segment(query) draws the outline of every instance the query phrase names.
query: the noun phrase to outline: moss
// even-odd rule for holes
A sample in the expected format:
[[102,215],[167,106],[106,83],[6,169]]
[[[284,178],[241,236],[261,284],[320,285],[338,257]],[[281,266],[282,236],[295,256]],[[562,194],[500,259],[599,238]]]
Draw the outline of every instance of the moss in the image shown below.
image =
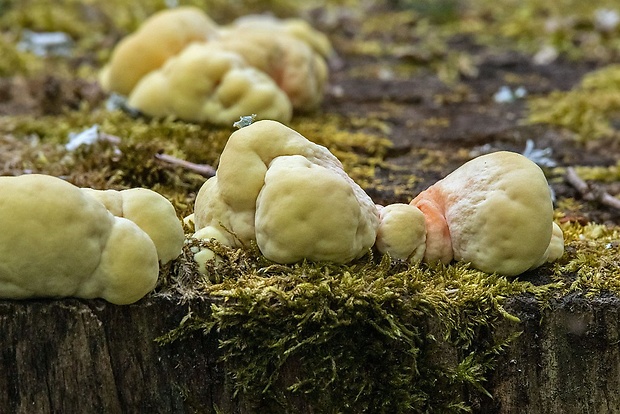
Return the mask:
[[[541,307],[548,306],[552,299],[575,291],[589,296],[609,292],[620,294],[620,230],[599,225],[568,222],[562,225],[566,238],[566,253],[560,261],[514,279],[478,272],[462,262],[446,266],[411,265],[370,254],[349,265],[306,262],[294,265],[273,264],[262,258],[254,246],[247,250],[237,250],[211,243],[223,260],[218,264],[207,262],[208,277],[200,277],[193,268],[179,265],[192,257],[190,244],[165,283],[159,287],[159,294],[181,293],[183,298],[208,297],[214,301],[208,313],[190,313],[178,328],[158,339],[161,345],[179,340],[197,331],[219,339],[219,355],[226,368],[226,382],[253,411],[294,412],[302,400],[319,412],[428,412],[432,413],[465,412],[486,395],[485,381],[498,355],[518,337],[520,330],[519,320],[501,306],[508,297],[527,294],[537,298]],[[505,318],[513,322],[513,331],[500,338],[494,328]]]
[[457,23],[458,31],[474,35],[481,43],[499,46],[509,45],[533,54],[545,45],[552,46],[561,54],[571,59],[584,59],[611,62],[618,58],[619,42],[616,32],[606,33],[595,29],[595,11],[600,9],[617,10],[617,4],[612,0],[599,0],[587,2],[576,0],[562,0],[551,2],[508,0],[500,2],[489,0],[472,2],[462,12],[462,17]]
[[602,69],[593,72],[585,76],[580,85],[572,90],[565,92],[555,91],[547,96],[534,98],[529,101],[529,107],[528,122],[533,123],[544,123],[563,127],[573,132],[578,141],[585,141],[603,138],[618,138],[618,131],[611,123],[620,111],[620,65],[610,65]]
[[[348,267],[322,263],[304,263],[292,266],[271,264],[247,252],[229,262],[226,269],[212,268],[223,281],[213,284],[204,279],[196,286],[200,293],[216,299],[209,315],[189,315],[177,330],[160,339],[161,344],[176,340],[196,330],[219,337],[222,360],[229,370],[227,380],[237,394],[249,402],[252,410],[266,410],[270,412],[294,412],[296,399],[307,398],[318,412],[457,412],[469,406],[461,389],[483,390],[485,374],[497,353],[509,338],[488,338],[484,344],[474,344],[480,334],[506,315],[499,302],[497,292],[504,290],[515,292],[526,290],[527,283],[511,284],[506,279],[468,269],[465,265],[431,268],[393,263],[386,257],[378,261],[370,255]],[[446,340],[458,346],[459,352],[452,362],[436,358],[438,343]],[[294,369],[293,378],[283,376],[285,369]],[[439,326],[433,327],[430,321],[439,321]]]
[[10,36],[0,34],[0,55],[2,58],[0,61],[0,77],[6,77],[18,75],[29,75],[42,69],[43,63],[37,57],[29,53],[18,50],[15,39]]
[[583,166],[575,167],[576,172],[582,179],[587,180],[599,181],[605,183],[609,183],[616,182],[620,181],[620,160],[615,165],[607,166],[608,167],[600,166]]

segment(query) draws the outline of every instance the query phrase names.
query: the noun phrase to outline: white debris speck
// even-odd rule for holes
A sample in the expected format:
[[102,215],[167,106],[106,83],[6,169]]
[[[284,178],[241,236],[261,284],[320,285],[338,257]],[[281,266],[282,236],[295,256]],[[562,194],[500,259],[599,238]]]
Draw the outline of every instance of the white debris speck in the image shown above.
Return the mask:
[[523,155],[540,166],[545,167],[553,167],[557,166],[557,162],[551,158],[552,152],[552,148],[548,147],[543,149],[539,149],[535,148],[535,144],[533,140],[528,139],[524,150],[522,154]]
[[17,47],[21,50],[30,52],[39,56],[69,56],[74,43],[70,36],[63,32],[35,32],[28,30],[24,30],[22,33],[22,37]]
[[498,103],[508,103],[513,102],[518,99],[525,97],[527,93],[526,89],[523,86],[519,87],[513,91],[510,87],[506,86],[502,86],[493,96],[494,101]]
[[251,114],[253,115],[245,116],[241,116],[239,121],[237,121],[232,125],[235,127],[239,129],[251,125],[255,119],[257,115],[255,114]]
[[620,15],[617,10],[607,9],[597,9],[594,13],[594,25],[597,30],[601,32],[612,32],[617,28],[620,23]]
[[541,65],[541,66],[550,64],[556,60],[559,56],[559,52],[554,46],[548,45],[544,45],[533,57],[533,63],[536,65]]
[[98,125],[95,124],[91,127],[81,132],[77,133],[69,133],[69,142],[65,146],[66,150],[70,151],[74,151],[82,145],[91,145],[99,140],[99,136]]

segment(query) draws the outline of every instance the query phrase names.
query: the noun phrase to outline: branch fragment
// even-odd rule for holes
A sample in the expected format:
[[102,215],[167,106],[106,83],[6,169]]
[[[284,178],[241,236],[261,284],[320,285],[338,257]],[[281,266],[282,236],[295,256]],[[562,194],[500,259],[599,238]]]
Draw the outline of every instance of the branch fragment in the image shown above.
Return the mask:
[[576,189],[581,195],[584,200],[591,201],[595,201],[612,208],[620,210],[620,200],[606,192],[602,187],[595,185],[586,183],[577,173],[573,167],[568,167],[566,173],[566,181]]

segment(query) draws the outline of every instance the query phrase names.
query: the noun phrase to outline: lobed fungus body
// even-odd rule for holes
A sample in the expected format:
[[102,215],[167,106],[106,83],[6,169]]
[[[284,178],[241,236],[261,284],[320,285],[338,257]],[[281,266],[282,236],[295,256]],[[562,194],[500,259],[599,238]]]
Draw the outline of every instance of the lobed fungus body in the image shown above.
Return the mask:
[[116,304],[127,304],[137,301],[153,289],[157,281],[159,269],[157,248],[150,236],[130,219],[114,216],[103,203],[88,193],[58,178],[42,175],[27,175],[16,177],[0,177],[0,286],[0,297],[14,299],[37,297],[61,297],[102,298]]
[[81,188],[82,191],[101,202],[111,214],[117,217],[122,217],[130,220],[136,224],[150,237],[156,248],[159,261],[164,264],[178,257],[181,253],[185,238],[182,226],[171,203],[165,197],[154,191],[143,188],[133,188],[119,191],[113,190],[96,190],[88,188]]
[[295,131],[275,121],[259,121],[232,134],[221,155],[217,173],[204,184],[196,198],[194,217],[197,238],[213,238],[229,246],[246,246],[254,240],[266,258],[281,263],[291,263],[304,259],[346,262],[362,255],[374,244],[379,219],[377,209],[367,194],[345,173],[339,160],[324,147],[313,143]]
[[280,20],[255,18],[250,20],[244,20],[221,31],[217,39],[217,43],[221,44],[226,50],[233,51],[240,55],[252,66],[268,74],[288,96],[294,109],[304,111],[311,110],[317,107],[322,100],[323,92],[328,76],[328,67],[321,53],[330,53],[330,46],[325,37],[313,30],[308,25],[288,23]]
[[249,65],[237,54],[227,50],[223,46],[210,43],[194,43],[185,48],[179,55],[169,59],[162,68],[149,73],[139,82],[129,96],[128,104],[151,116],[161,117],[172,116],[191,121],[209,122],[216,124],[230,124],[242,114],[257,114],[262,118],[269,118],[288,123],[292,115],[292,107],[287,95],[279,88],[269,76]]
[[470,262],[475,268],[490,273],[496,272],[505,275],[516,275],[561,257],[563,250],[563,238],[561,229],[553,222],[553,209],[549,187],[543,172],[536,164],[519,154],[502,151],[478,157],[468,162],[414,198],[410,204],[418,208],[424,215],[426,231],[426,248],[424,254],[424,261],[448,263],[453,260]]
[[158,13],[147,20],[137,32],[122,40],[113,51],[111,61],[100,74],[100,82],[106,91],[117,93],[128,97],[128,105],[148,115],[158,117],[173,116],[183,120],[227,124],[244,115],[255,113],[259,119],[272,119],[288,123],[294,110],[305,111],[315,109],[321,103],[328,74],[325,58],[333,52],[327,37],[299,19],[282,20],[256,16],[239,20],[229,26],[219,27],[201,10],[193,7],[180,7]]
[[422,212],[416,207],[409,204],[398,203],[385,206],[377,206],[380,214],[380,224],[377,232],[376,245],[377,249],[383,253],[389,253],[394,259],[407,260],[413,262],[421,261],[424,257],[426,246],[426,231],[425,218]]
[[109,64],[105,66],[100,75],[100,82],[104,90],[124,95],[128,95],[143,76],[152,71],[159,68],[171,57],[176,55],[192,42],[205,41],[217,33],[217,26],[206,14],[196,7],[180,7],[161,11],[148,18],[135,33],[129,35],[120,41],[113,51]]

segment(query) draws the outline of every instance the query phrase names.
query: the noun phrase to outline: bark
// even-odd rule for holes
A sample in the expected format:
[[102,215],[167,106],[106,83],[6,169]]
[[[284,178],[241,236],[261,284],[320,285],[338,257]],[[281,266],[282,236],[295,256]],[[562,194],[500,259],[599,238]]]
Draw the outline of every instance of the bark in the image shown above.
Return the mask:
[[[224,382],[224,368],[217,360],[215,339],[198,334],[162,347],[153,340],[177,327],[189,310],[205,312],[210,302],[203,301],[182,305],[165,298],[149,298],[129,306],[115,306],[102,301],[64,300],[0,301],[0,340],[2,375],[0,379],[0,413],[216,413],[244,413],[243,402],[235,399]],[[541,311],[533,298],[521,297],[510,300],[506,307],[512,313],[520,317],[523,333],[500,357],[486,387],[495,398],[483,400],[477,411],[481,413],[579,414],[620,412],[620,300],[614,296],[593,298],[573,296],[553,302],[549,308]],[[508,321],[498,329],[514,333],[515,323]],[[303,412],[313,412],[311,407],[300,400],[297,404]],[[439,348],[446,358],[453,358],[454,350]]]

